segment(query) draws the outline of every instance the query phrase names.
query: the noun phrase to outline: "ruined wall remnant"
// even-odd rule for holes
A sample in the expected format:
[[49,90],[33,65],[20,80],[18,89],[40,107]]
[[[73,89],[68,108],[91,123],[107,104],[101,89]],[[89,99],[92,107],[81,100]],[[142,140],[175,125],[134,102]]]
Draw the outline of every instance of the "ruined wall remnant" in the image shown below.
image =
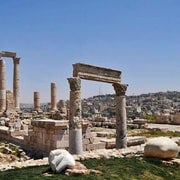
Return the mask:
[[61,148],[66,148],[69,146],[68,141],[68,130],[67,132],[68,126],[68,122],[66,121],[61,121],[55,120],[48,119],[44,120],[36,120],[32,121],[32,123],[33,129],[30,131],[28,136],[24,136],[26,143],[30,145],[34,150],[43,152],[47,154],[52,150],[54,149]]
[[[62,121],[49,119],[44,119],[42,120],[33,120],[31,126],[32,124],[32,130],[29,130],[29,131],[28,135],[24,135],[24,145],[35,152],[41,154],[48,155],[51,150],[58,149],[65,149],[69,150],[69,124],[68,120],[60,120]],[[85,122],[81,125],[82,127],[82,132],[83,142],[82,140],[83,146],[83,150],[86,151],[105,148],[105,144],[103,143],[94,143],[94,138],[93,138],[91,133],[89,123]]]
[[9,112],[13,112],[14,111],[15,113],[16,107],[15,109],[15,104],[13,96],[13,92],[9,91],[6,91],[6,113]]

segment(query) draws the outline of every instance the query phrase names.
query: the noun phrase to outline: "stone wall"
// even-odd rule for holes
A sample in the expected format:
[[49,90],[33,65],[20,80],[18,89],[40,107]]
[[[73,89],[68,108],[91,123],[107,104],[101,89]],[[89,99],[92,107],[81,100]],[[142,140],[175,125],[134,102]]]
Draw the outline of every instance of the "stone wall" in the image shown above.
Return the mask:
[[43,152],[44,155],[48,154],[51,150],[59,148],[67,149],[69,145],[68,142],[68,137],[69,139],[68,132],[68,121],[62,121],[47,119],[49,120],[35,120],[31,123],[33,127],[33,129],[29,131],[28,135],[24,137],[25,142],[30,145],[33,150],[36,151]]
[[1,125],[0,130],[0,140],[4,140],[9,142],[12,143],[13,143],[20,146],[24,149],[29,150],[27,144],[26,145],[23,139],[24,138],[20,138],[20,136],[23,137],[21,135],[25,133],[22,131],[16,131],[12,132],[8,130],[10,129],[7,127],[2,127]]
[[180,125],[180,113],[176,113],[172,115],[161,115],[157,116],[157,118],[156,123],[165,124],[169,124]]
[[[66,120],[55,120],[47,119],[45,120],[33,120],[31,124],[33,128],[31,129],[33,130],[29,130],[28,135],[24,135],[24,143],[28,145],[34,152],[41,154],[44,156],[48,155],[49,152],[54,149],[69,149],[69,126],[68,128],[69,122]],[[83,122],[82,127],[82,131],[83,151],[88,151],[98,149],[104,149],[105,147],[105,143],[99,143],[95,144],[94,142],[94,138],[92,137],[91,128],[89,124],[89,122]]]
[[100,149],[105,149],[105,143],[101,142],[100,143],[96,143],[95,144],[94,139],[91,132],[91,126],[90,128],[88,121],[87,123],[83,123],[82,128],[82,134],[83,142],[82,140],[83,144],[83,151],[88,151]]

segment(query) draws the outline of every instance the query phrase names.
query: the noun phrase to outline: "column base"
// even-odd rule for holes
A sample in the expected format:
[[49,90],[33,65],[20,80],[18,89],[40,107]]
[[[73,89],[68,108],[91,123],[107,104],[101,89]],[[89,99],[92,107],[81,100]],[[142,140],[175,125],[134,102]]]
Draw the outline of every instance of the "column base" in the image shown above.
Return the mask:
[[126,148],[127,146],[127,137],[122,138],[118,138],[117,136],[116,141],[116,148],[119,149]]
[[82,138],[82,129],[73,129],[69,130],[69,152],[72,154],[81,154],[83,153]]

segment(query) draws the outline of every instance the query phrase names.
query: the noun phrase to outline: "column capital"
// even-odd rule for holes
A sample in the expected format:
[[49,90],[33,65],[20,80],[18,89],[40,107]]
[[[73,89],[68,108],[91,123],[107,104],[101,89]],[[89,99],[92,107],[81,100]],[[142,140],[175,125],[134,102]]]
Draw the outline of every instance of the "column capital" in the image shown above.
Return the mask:
[[70,86],[70,90],[73,91],[79,91],[81,88],[81,79],[78,77],[71,77],[73,78],[68,78],[68,81]]
[[113,86],[115,90],[117,96],[121,96],[125,95],[128,85],[129,84],[127,84],[113,83]]
[[14,57],[13,60],[14,64],[17,63],[15,64],[19,64],[20,58],[21,57]]

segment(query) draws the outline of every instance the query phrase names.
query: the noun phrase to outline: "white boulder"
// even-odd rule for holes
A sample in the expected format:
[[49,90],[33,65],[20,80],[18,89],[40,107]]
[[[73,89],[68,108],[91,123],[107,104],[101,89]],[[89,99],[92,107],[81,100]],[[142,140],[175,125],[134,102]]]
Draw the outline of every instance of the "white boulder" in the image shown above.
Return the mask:
[[167,137],[156,137],[158,138],[153,138],[149,140],[146,144],[144,148],[144,155],[148,157],[155,157],[164,159],[173,158],[178,156],[179,149],[177,144],[174,141]]
[[73,166],[75,165],[75,161],[73,156],[67,151],[63,149],[55,149],[57,150],[52,150],[49,155],[48,161],[49,161],[50,166],[53,171],[59,173],[63,171],[67,166]]

